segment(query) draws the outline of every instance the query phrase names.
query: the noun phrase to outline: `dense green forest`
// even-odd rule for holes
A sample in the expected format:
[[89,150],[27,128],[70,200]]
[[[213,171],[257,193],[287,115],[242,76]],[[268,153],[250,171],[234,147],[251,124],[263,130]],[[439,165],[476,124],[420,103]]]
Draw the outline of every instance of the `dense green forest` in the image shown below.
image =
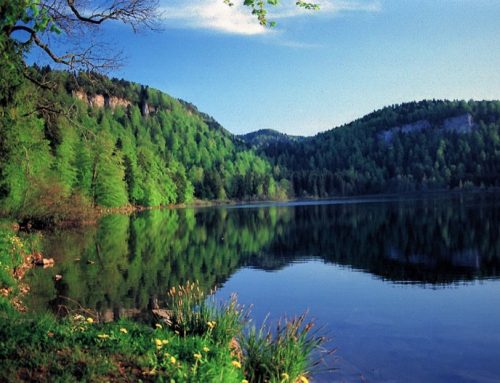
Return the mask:
[[306,138],[302,136],[294,136],[279,132],[275,130],[269,129],[261,129],[259,130],[242,135],[239,135],[238,138],[244,142],[252,147],[261,148],[267,146],[271,144],[285,144],[291,142],[299,142]]
[[[328,196],[391,192],[404,192],[424,190],[500,186],[500,101],[451,101],[431,100],[390,106],[367,115],[351,123],[302,140],[263,140],[259,152],[273,162],[275,173],[284,176],[292,182],[295,196]],[[257,138],[252,136],[249,144],[255,145]],[[246,136],[240,136],[244,141]]]
[[310,137],[289,136],[274,131],[264,130],[241,136],[233,136],[212,117],[199,111],[194,105],[145,86],[88,72],[72,73],[36,67],[30,68],[26,77],[4,66],[6,70],[0,104],[1,135],[0,146],[0,213],[36,221],[57,221],[81,215],[83,210],[93,207],[160,206],[189,202],[196,198],[207,200],[281,199],[297,197],[323,197],[359,194],[500,186],[500,101],[423,101],[391,106],[372,113],[347,125]]
[[74,207],[80,205],[118,207],[129,205],[156,206],[188,202],[194,199],[240,199],[285,198],[287,183],[272,176],[271,165],[235,139],[210,116],[200,113],[190,104],[182,102],[156,90],[122,80],[112,79],[96,74],[82,73],[75,75],[66,72],[34,67],[29,74],[36,82],[50,84],[47,89],[25,79],[20,79],[10,98],[4,98],[1,105],[2,133],[0,164],[0,204],[2,212],[31,217],[53,216],[55,211],[74,212]]

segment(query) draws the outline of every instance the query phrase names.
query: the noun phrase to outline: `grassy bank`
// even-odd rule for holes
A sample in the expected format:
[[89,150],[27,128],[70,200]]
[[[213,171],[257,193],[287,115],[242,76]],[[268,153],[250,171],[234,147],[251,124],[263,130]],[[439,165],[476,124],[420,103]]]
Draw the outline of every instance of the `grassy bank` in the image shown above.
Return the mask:
[[9,293],[1,298],[0,317],[0,381],[51,382],[83,381],[94,382],[128,382],[132,381],[161,382],[307,382],[314,364],[311,358],[324,339],[312,333],[312,324],[306,322],[304,316],[280,323],[277,327],[250,328],[247,321],[248,312],[238,305],[235,299],[217,303],[202,291],[195,282],[173,288],[167,294],[167,309],[143,322],[125,321],[98,323],[98,316],[87,310],[74,311],[61,319],[51,314],[39,315],[18,312],[21,281],[20,270],[24,270],[26,257],[35,245],[27,238],[21,238],[6,224],[0,229],[1,289]]
[[27,270],[32,266],[32,259],[31,254],[36,251],[38,240],[38,235],[20,235],[15,229],[15,224],[4,220],[0,220],[0,312],[5,313],[10,313],[18,311],[24,311],[21,298],[29,290],[29,286],[22,282],[22,279]]

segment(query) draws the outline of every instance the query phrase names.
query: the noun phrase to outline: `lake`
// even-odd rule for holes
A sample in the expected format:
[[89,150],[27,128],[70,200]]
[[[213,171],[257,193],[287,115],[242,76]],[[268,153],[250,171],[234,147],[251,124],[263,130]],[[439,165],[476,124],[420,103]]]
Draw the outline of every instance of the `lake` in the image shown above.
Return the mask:
[[[500,378],[500,202],[498,194],[438,194],[423,198],[386,198],[248,205],[210,208],[153,210],[131,216],[115,215],[103,217],[98,226],[56,232],[44,235],[45,256],[56,258],[56,267],[49,269],[33,269],[28,276],[32,290],[26,301],[33,310],[62,312],[77,305],[97,310],[104,320],[138,316],[157,303],[161,304],[169,287],[196,279],[206,291],[218,286],[216,298],[226,298],[233,292],[237,292],[240,303],[252,306],[252,320],[260,324],[268,314],[271,321],[284,315],[293,316],[306,311],[331,339],[329,345],[337,350],[327,361],[334,370],[317,372],[315,382],[499,382]],[[54,281],[55,274],[62,274],[62,281]]]

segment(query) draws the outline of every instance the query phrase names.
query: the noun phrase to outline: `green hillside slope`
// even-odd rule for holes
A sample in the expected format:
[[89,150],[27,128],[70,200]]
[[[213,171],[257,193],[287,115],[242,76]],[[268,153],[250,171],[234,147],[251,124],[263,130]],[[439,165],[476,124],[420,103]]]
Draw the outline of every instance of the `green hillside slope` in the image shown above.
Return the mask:
[[273,176],[270,163],[246,148],[214,120],[191,105],[177,100],[159,91],[126,81],[81,73],[76,76],[46,68],[32,71],[32,76],[50,84],[49,90],[25,80],[19,82],[10,100],[4,100],[1,106],[2,132],[0,164],[0,205],[3,212],[25,217],[51,215],[56,210],[67,210],[76,204],[110,207],[120,207],[128,205],[156,206],[188,202],[194,198],[205,199],[243,199],[284,198],[285,192]]
[[272,142],[260,149],[282,174],[292,181],[295,196],[327,196],[458,188],[500,186],[500,101],[440,101],[432,100],[395,105],[381,109],[351,123],[297,142]]

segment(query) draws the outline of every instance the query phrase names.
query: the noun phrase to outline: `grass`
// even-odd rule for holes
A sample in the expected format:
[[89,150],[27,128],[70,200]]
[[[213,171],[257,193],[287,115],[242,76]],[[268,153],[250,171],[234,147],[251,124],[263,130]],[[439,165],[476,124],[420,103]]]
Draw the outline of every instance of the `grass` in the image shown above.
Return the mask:
[[27,290],[27,286],[23,285],[20,281],[27,269],[31,268],[31,261],[29,255],[37,247],[38,239],[38,235],[30,235],[20,236],[14,231],[12,222],[0,220],[0,312],[9,312],[19,310],[23,308],[20,302],[20,295]]
[[312,361],[313,353],[319,349],[325,338],[311,331],[314,326],[314,322],[306,322],[306,313],[289,320],[285,319],[280,320],[275,329],[265,323],[259,328],[253,327],[242,337],[240,342],[243,353],[243,367],[246,372],[248,381],[258,383],[308,382],[308,377],[314,368],[321,363],[321,358]]
[[170,289],[167,293],[169,318],[161,323],[149,324],[130,321],[120,321],[108,323],[96,323],[94,319],[75,312],[61,319],[49,314],[35,316],[17,311],[13,305],[12,294],[20,288],[16,272],[21,267],[28,248],[34,246],[16,235],[4,225],[0,225],[0,288],[10,294],[0,298],[0,381],[43,382],[137,382],[220,382],[249,383],[278,382],[307,383],[315,363],[311,357],[319,348],[324,339],[311,331],[313,324],[307,323],[304,315],[294,319],[280,321],[275,330],[264,324],[260,329],[248,328],[248,312],[238,305],[235,297],[219,304],[204,294],[196,282]]
[[79,316],[59,320],[51,316],[33,318],[20,317],[13,320],[0,320],[0,358],[1,362],[0,381],[30,381],[45,382],[85,381],[92,382],[122,381],[213,382],[240,382],[244,379],[242,370],[234,367],[232,363],[233,359],[229,347],[216,342],[209,336],[196,336],[182,337],[167,328],[153,328],[144,324],[127,321],[108,323],[89,323],[85,317]]

